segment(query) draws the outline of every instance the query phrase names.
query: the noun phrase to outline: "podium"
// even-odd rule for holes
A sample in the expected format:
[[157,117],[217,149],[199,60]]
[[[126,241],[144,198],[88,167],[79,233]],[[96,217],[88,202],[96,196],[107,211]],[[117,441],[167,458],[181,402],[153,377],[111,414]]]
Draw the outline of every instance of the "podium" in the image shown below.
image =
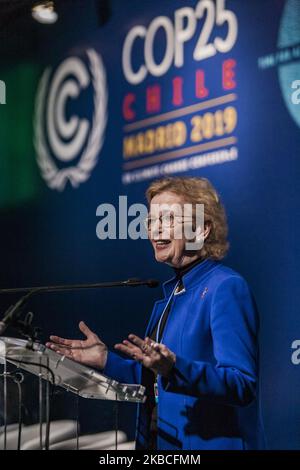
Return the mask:
[[141,385],[120,383],[112,378],[108,377],[93,369],[80,364],[66,357],[61,355],[37,342],[14,338],[0,337],[0,361],[4,367],[3,379],[4,383],[4,397],[3,401],[4,419],[4,431],[6,431],[7,405],[7,378],[12,375],[7,366],[12,363],[16,368],[13,373],[19,373],[20,378],[23,374],[19,372],[25,371],[38,377],[39,383],[39,395],[40,425],[43,426],[43,417],[45,413],[47,426],[44,448],[49,448],[50,408],[50,388],[55,387],[60,387],[73,394],[88,399],[105,400],[109,400],[117,402],[125,402],[142,403],[146,401],[145,391],[145,387]]

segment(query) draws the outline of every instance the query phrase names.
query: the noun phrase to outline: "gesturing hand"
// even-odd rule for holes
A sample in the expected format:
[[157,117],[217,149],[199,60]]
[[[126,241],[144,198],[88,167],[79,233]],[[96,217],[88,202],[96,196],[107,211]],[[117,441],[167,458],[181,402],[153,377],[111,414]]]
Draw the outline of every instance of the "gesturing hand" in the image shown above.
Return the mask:
[[76,361],[92,367],[103,369],[106,363],[108,348],[95,333],[91,331],[85,323],[82,320],[79,324],[79,328],[86,337],[86,340],[79,340],[67,339],[56,336],[50,336],[51,342],[47,342],[45,345],[58,353]]
[[163,376],[168,377],[169,374],[176,360],[176,355],[163,344],[154,342],[148,336],[144,340],[133,334],[128,335],[129,340],[123,340],[123,343],[119,343],[114,346],[116,349],[126,354],[135,360],[143,364],[143,366],[150,369],[154,372]]

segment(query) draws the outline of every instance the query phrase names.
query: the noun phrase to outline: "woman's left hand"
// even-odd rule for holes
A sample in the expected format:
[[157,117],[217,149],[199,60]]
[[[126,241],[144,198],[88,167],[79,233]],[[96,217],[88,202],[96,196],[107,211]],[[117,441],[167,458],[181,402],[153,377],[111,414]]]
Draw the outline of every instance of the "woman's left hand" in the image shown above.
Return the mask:
[[134,334],[130,334],[128,337],[130,341],[124,339],[122,344],[116,344],[114,348],[126,354],[154,372],[167,378],[176,360],[176,355],[163,344],[155,342],[148,337],[144,340]]

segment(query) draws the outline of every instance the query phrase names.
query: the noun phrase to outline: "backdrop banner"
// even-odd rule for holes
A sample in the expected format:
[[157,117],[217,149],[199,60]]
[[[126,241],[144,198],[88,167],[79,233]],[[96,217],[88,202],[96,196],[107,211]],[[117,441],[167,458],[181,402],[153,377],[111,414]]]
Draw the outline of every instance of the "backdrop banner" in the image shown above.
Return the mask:
[[[156,278],[163,281],[173,276],[173,271],[155,261],[149,241],[135,236],[126,227],[138,217],[139,204],[146,204],[145,191],[152,179],[170,175],[207,177],[217,189],[228,214],[230,250],[224,262],[247,278],[256,299],[261,317],[260,344],[262,411],[269,449],[300,449],[300,314],[299,266],[300,204],[299,191],[300,161],[300,2],[296,0],[183,0],[143,1],[139,0],[100,2],[63,1],[58,8],[59,19],[54,25],[32,25],[33,43],[30,53],[18,55],[18,50],[10,50],[10,37],[2,43],[3,59],[0,64],[1,93],[0,132],[1,287],[122,280],[129,278]],[[83,319],[111,349],[131,332],[143,336],[155,300],[162,297],[161,289],[129,289],[101,290],[36,296],[29,305],[35,316],[34,323],[42,327],[42,342],[52,333],[67,337],[78,337],[78,321]],[[90,432],[111,427],[111,404],[80,401],[82,430]],[[135,423],[135,404],[121,404],[120,409],[121,427],[133,438]],[[74,416],[74,403],[70,396],[58,396],[54,413],[56,417]],[[111,210],[116,224],[111,235],[103,233],[103,218]],[[1,295],[0,308],[3,313],[14,298]]]

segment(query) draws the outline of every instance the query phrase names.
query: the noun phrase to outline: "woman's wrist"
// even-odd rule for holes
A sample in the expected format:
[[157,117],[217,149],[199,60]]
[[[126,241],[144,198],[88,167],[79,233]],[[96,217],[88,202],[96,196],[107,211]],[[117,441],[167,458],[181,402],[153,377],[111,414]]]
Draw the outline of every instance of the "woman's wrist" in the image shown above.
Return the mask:
[[168,379],[169,378],[171,374],[176,361],[176,356],[173,352],[168,359],[168,364],[167,364],[165,369],[161,375],[166,378]]

